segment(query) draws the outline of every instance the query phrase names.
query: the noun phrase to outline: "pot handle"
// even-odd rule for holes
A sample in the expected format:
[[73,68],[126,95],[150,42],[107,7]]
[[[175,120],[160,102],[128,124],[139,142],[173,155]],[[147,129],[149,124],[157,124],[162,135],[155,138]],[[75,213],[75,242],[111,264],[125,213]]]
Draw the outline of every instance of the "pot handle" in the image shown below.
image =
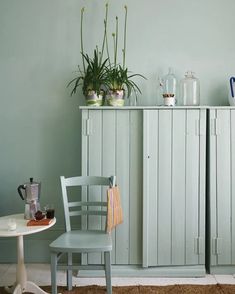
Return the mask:
[[21,189],[25,190],[26,189],[24,185],[20,185],[17,189],[18,192],[22,200],[24,200],[24,197],[22,193]]
[[235,81],[235,77],[231,77],[230,80],[230,84],[231,94],[234,99],[234,93],[233,84]]

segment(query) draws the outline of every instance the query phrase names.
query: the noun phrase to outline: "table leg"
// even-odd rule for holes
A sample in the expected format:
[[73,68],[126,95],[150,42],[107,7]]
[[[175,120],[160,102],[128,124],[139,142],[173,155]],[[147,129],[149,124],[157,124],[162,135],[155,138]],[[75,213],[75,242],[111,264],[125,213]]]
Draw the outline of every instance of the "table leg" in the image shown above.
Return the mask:
[[18,236],[17,239],[17,251],[18,261],[16,271],[16,283],[10,288],[7,287],[5,288],[8,293],[19,294],[26,292],[29,292],[37,294],[46,294],[48,293],[44,291],[34,283],[30,281],[27,281],[27,274],[25,265],[24,260],[24,251],[23,236]]
[[25,290],[27,278],[26,267],[25,269],[24,258],[24,251],[23,236],[21,235],[19,236],[17,236],[17,258],[16,277],[16,282],[11,288],[7,287],[5,288],[8,293],[15,293],[13,294],[19,293],[23,293]]
[[23,236],[18,236],[17,239],[17,252],[18,260],[16,272],[16,284],[21,286],[23,292],[26,286],[27,276],[27,274],[24,261],[24,251]]
[[34,283],[30,281],[27,281],[26,283],[26,287],[25,292],[28,292],[36,294],[49,294],[46,292]]

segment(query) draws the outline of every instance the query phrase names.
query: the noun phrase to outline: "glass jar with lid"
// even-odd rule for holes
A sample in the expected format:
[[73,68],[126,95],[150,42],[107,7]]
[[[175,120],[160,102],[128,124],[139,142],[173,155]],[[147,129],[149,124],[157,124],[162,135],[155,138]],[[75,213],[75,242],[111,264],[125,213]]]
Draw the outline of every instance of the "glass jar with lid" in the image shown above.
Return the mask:
[[192,106],[196,106],[200,105],[200,84],[199,79],[195,77],[193,72],[191,71],[187,71],[184,78],[180,81],[180,95],[182,100],[182,104],[185,105]]

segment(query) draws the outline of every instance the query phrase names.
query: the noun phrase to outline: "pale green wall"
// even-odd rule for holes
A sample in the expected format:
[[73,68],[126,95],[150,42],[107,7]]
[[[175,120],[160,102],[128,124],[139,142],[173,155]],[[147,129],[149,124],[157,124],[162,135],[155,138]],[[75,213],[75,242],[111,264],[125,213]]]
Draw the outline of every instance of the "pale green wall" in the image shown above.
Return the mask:
[[[80,114],[77,107],[85,102],[79,97],[69,97],[69,91],[66,87],[67,82],[74,76],[73,72],[80,61],[79,23],[80,10],[82,6],[86,6],[85,23],[85,48],[91,52],[102,36],[104,10],[105,0],[0,0],[0,160],[0,214],[23,212],[23,204],[16,192],[17,185],[25,182],[30,176],[42,181],[42,203],[53,202],[56,206],[57,216],[62,215],[59,175],[77,175],[80,171]],[[131,70],[144,74],[149,79],[139,83],[143,93],[139,103],[143,105],[155,105],[157,100],[156,76],[165,72],[169,66],[173,66],[178,77],[182,77],[185,70],[192,69],[201,80],[201,104],[222,105],[227,104],[226,82],[229,76],[235,73],[235,44],[233,34],[235,4],[235,0],[126,0],[112,1],[110,3],[110,13],[109,34],[114,30],[114,17],[119,14],[122,30],[123,6],[128,4],[128,25],[127,64]],[[62,229],[63,223],[60,219],[54,231]],[[6,260],[6,254],[2,254],[1,260]],[[7,242],[0,240],[0,247]]]

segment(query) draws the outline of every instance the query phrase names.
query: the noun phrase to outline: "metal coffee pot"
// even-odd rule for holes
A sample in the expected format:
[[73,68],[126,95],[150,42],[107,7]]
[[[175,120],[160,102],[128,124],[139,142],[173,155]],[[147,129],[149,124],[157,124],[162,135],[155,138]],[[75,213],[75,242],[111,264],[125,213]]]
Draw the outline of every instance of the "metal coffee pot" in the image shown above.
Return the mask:
[[25,213],[24,215],[25,219],[34,219],[34,216],[37,211],[40,210],[40,205],[39,201],[40,199],[41,183],[35,182],[34,183],[33,178],[30,178],[30,182],[24,184],[19,186],[17,189],[20,196],[22,200],[25,200]]

